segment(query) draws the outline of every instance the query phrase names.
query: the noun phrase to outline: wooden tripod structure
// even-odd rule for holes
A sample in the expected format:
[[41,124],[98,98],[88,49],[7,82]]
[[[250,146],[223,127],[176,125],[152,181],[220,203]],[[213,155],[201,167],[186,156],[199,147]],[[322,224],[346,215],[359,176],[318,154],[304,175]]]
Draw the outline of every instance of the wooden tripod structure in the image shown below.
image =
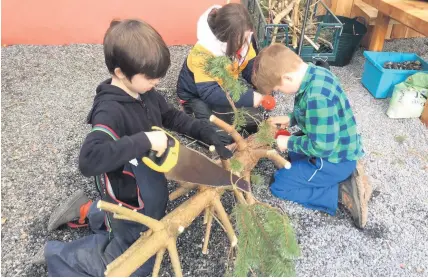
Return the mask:
[[[206,232],[202,252],[207,253],[214,213],[225,229],[232,247],[236,246],[238,240],[228,215],[221,202],[221,197],[226,189],[232,189],[239,203],[244,204],[252,204],[256,202],[251,192],[243,192],[233,185],[222,187],[210,187],[205,185],[182,183],[176,191],[170,194],[171,201],[195,189],[199,191],[160,220],[156,220],[139,213],[123,207],[102,201],[98,202],[97,207],[106,211],[113,213],[114,218],[137,222],[143,224],[149,228],[131,247],[115,260],[108,265],[105,272],[105,276],[129,276],[150,258],[156,254],[156,259],[153,271],[153,277],[158,276],[162,260],[166,250],[168,250],[175,276],[182,277],[182,270],[176,244],[177,238],[200,214],[205,213]],[[209,120],[230,134],[235,141],[237,147],[233,158],[240,162],[243,166],[242,170],[237,174],[249,183],[251,172],[261,158],[267,158],[273,161],[277,167],[291,168],[290,163],[282,157],[273,149],[265,144],[258,141],[255,134],[245,139],[237,132],[235,128],[212,115]],[[221,161],[224,168],[230,171],[230,161]],[[275,131],[272,127],[272,137]]]

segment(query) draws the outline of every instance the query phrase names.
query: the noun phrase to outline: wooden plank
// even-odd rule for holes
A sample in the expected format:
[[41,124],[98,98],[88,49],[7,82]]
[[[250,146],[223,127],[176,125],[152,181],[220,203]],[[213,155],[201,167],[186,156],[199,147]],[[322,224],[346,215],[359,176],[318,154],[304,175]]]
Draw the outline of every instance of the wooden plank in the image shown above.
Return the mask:
[[[335,10],[333,11],[335,15],[350,17],[352,8],[354,1],[355,0],[340,0],[340,4],[338,0],[334,0],[332,1],[333,3],[331,4],[335,5]],[[335,2],[337,3],[334,3]]]
[[424,35],[420,33],[409,27],[408,26],[408,31],[406,37],[409,38],[420,37],[424,37]]
[[381,51],[383,48],[385,38],[388,28],[389,21],[390,17],[380,12],[378,12],[378,16],[376,20],[376,22],[370,41],[369,50],[374,51]]
[[390,24],[388,26],[387,32],[385,38],[386,39],[388,40],[391,39],[391,38],[393,27],[396,25]]
[[427,100],[424,106],[424,109],[421,115],[420,119],[426,126],[428,129],[428,102]]
[[377,9],[380,1],[382,0],[363,0],[363,2]]
[[402,38],[406,38],[407,31],[408,27],[404,25],[400,24],[401,25],[394,25],[392,29],[391,38],[391,39]]
[[424,1],[396,0],[380,0],[378,7],[378,11],[379,11],[399,22],[407,26],[412,28],[428,37],[428,2]]
[[374,8],[360,0],[355,0],[354,3],[351,14],[351,18],[359,16],[364,17],[366,21],[369,25],[374,25],[377,15],[378,11]]

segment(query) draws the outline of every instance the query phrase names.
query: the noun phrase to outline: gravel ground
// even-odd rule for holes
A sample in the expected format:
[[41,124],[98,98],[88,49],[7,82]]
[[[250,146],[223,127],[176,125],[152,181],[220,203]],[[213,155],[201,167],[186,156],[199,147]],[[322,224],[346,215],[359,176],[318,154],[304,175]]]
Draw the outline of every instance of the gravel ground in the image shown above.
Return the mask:
[[[1,276],[47,276],[46,267],[29,265],[29,260],[48,239],[70,241],[89,233],[88,229],[74,230],[63,228],[51,233],[46,230],[49,215],[58,204],[78,188],[82,188],[93,198],[97,197],[91,179],[84,178],[78,171],[77,159],[81,143],[89,129],[85,122],[97,84],[108,76],[103,63],[102,47],[98,45],[72,45],[68,46],[12,46],[2,49],[2,107],[2,136],[1,209],[2,219]],[[363,161],[376,189],[370,205],[368,226],[364,231],[355,229],[347,213],[340,210],[335,217],[305,209],[298,205],[273,198],[265,186],[256,188],[257,198],[281,207],[289,216],[298,236],[302,253],[297,262],[296,271],[298,276],[426,276],[428,272],[428,194],[427,186],[428,170],[428,132],[417,119],[390,119],[385,115],[389,100],[375,100],[360,84],[364,60],[360,49],[349,66],[331,69],[341,80],[350,100],[363,137],[366,155]],[[227,239],[219,226],[214,224],[209,254],[205,256],[200,253],[203,235],[202,220],[198,219],[178,240],[184,276],[223,276],[229,252]],[[189,49],[186,45],[171,47],[173,63],[168,75],[159,86],[171,103],[176,103],[174,90],[178,72]],[[408,39],[386,42],[385,50],[407,52],[415,52],[428,60],[428,39]],[[280,105],[273,114],[281,114],[291,109],[292,98],[277,96]],[[270,162],[262,161],[257,170],[264,173],[273,173],[273,167]],[[233,200],[227,193],[223,201],[229,211]],[[165,262],[161,275],[168,276],[173,273]],[[177,202],[169,205],[170,210]]]

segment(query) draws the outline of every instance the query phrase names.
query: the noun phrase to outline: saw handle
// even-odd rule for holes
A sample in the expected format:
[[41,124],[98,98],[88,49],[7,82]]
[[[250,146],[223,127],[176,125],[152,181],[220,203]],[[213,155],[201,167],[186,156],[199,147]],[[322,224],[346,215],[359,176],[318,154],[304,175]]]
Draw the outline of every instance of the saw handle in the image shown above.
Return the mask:
[[158,172],[164,172],[162,173],[168,172],[176,165],[178,160],[179,146],[178,140],[168,133],[162,129],[158,127],[154,127],[151,129],[162,131],[167,135],[167,147],[164,153],[161,157],[157,157],[157,152],[153,150],[149,151],[148,155],[142,158],[143,163],[145,164],[150,168]]
[[165,151],[161,157],[159,157],[157,156],[157,152],[153,150],[150,150],[148,157],[151,160],[155,162],[159,165],[163,163],[166,159],[167,158],[170,147],[174,147],[175,146],[175,142],[173,138],[172,138],[167,135],[167,147]]

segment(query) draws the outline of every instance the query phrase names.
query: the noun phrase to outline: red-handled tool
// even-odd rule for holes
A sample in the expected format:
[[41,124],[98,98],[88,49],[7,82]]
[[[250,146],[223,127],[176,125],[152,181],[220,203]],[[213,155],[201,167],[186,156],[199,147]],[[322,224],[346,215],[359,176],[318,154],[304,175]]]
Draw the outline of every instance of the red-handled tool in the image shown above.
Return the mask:
[[276,140],[278,136],[291,136],[291,133],[286,129],[280,129],[276,132],[275,137]]
[[274,137],[276,140],[278,136],[291,136],[291,134],[287,129],[283,128],[281,128],[281,124],[278,124],[276,125],[278,130],[277,131]]

